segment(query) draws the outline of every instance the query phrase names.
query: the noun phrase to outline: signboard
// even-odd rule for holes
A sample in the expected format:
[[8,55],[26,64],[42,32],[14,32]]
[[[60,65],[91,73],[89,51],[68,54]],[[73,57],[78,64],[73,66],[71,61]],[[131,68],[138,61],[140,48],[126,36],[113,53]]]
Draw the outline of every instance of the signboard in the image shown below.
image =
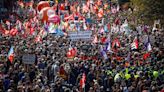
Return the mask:
[[85,55],[89,56],[93,53],[87,53],[90,52],[93,47],[92,45],[82,45],[81,47],[82,51],[86,54]]
[[76,32],[69,32],[68,35],[69,39],[74,40],[91,40],[92,36],[91,38],[92,34],[92,31],[80,31]]
[[22,59],[24,64],[34,64],[36,59],[36,56],[32,54],[26,54],[28,55],[23,55]]
[[92,45],[83,45],[81,46],[82,50],[88,50],[92,48]]

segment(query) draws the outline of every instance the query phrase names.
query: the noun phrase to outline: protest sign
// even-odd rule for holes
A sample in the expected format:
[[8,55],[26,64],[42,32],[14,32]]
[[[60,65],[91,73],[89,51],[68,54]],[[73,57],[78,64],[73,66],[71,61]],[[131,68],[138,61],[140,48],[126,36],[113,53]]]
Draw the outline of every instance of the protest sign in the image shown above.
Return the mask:
[[22,59],[24,64],[34,64],[36,59],[36,56],[32,54],[25,54],[27,55],[23,55]]
[[91,38],[92,34],[92,31],[80,31],[76,32],[69,32],[68,35],[69,39],[74,40],[91,40],[92,36]]
[[83,45],[82,44],[81,49],[87,51],[93,48],[92,45]]

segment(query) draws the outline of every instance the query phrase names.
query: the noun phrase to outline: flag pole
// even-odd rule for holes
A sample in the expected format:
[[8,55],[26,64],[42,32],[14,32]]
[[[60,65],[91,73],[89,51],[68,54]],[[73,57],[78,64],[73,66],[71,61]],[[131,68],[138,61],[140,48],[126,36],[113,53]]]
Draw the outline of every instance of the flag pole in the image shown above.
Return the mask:
[[84,92],[85,92],[85,84],[84,86]]

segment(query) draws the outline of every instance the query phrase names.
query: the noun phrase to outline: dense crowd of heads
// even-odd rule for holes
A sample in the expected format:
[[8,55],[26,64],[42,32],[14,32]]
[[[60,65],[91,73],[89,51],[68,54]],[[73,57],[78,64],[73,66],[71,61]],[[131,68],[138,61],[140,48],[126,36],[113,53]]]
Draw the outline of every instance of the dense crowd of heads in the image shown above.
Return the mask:
[[[34,42],[35,35],[26,35],[24,38],[20,35],[12,36],[8,36],[1,34],[0,39],[0,91],[7,92],[159,92],[159,91],[163,92],[162,89],[164,89],[164,69],[163,34],[161,30],[152,31],[151,27],[145,31],[142,27],[140,30],[131,31],[129,34],[109,31],[108,33],[98,34],[98,29],[99,20],[94,24],[89,25],[94,26],[96,31],[93,35],[97,34],[99,40],[98,43],[94,44],[90,41],[81,40],[75,41],[71,41],[65,36],[56,36],[53,34],[47,34],[47,36],[42,39],[42,42]],[[100,52],[100,48],[106,44],[102,43],[100,39],[104,37],[108,38],[109,35],[112,42],[117,37],[120,41],[120,46],[115,51],[111,52],[107,52],[107,58],[103,57]],[[22,57],[27,54],[31,54],[36,56],[34,64],[25,64]],[[67,53],[70,47],[76,48],[77,52],[74,60],[70,61],[67,57]],[[130,44],[131,44],[136,36],[139,38],[139,49],[136,51],[131,50]],[[146,42],[145,39],[149,36],[151,44],[152,50],[148,52],[145,48],[144,42]],[[14,46],[14,59],[11,63],[8,58],[8,53],[11,46]],[[82,79],[84,73],[86,76],[85,87],[81,88],[80,80]],[[44,26],[39,22],[37,22],[35,30],[39,30],[39,26],[40,27]],[[95,15],[91,15],[91,19],[95,19]],[[140,27],[145,25],[138,25],[135,27]],[[16,25],[14,20],[11,24]],[[3,25],[7,30],[7,26]],[[21,21],[27,21],[26,19]],[[121,21],[122,16],[120,16]],[[82,47],[87,46],[84,48]]]

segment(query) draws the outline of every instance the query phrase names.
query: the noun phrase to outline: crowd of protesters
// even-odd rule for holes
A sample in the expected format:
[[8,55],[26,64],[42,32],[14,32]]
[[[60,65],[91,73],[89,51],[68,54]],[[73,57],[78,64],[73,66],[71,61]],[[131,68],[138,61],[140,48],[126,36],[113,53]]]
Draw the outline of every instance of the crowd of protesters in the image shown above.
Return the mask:
[[[45,30],[38,16],[30,20],[27,11],[32,10],[29,8],[20,8],[16,9],[22,12],[22,19],[18,22],[16,16],[12,16],[9,21],[10,26],[8,26],[8,21],[7,23],[1,22],[3,29],[10,30],[14,27],[18,29],[18,33],[14,34],[15,33],[8,34],[8,32],[3,32],[1,27],[0,34],[0,92],[164,92],[164,51],[163,35],[162,30],[152,30],[152,27],[146,27],[143,25],[136,25],[136,30],[132,30],[127,32],[122,32],[121,29],[116,32],[112,25],[120,25],[127,19],[123,16],[119,16],[119,13],[115,13],[116,17],[112,15],[114,19],[115,18],[119,17],[119,20],[112,23],[108,22],[109,18],[104,18],[104,23],[105,25],[110,23],[110,30],[108,26],[108,32],[100,32],[99,29],[102,29],[98,26],[103,22],[99,20],[93,23],[86,25],[88,27],[93,31],[93,40],[95,40],[94,36],[97,37],[97,41],[83,40],[71,41],[67,35],[61,36],[56,36],[56,35],[47,33],[42,39],[36,42],[36,35],[40,33],[41,30]],[[22,58],[24,54],[32,54],[36,56],[34,64],[25,64]],[[76,49],[76,54],[73,60],[69,60],[67,54],[69,50],[70,46]],[[23,23],[27,22],[30,21],[32,26],[35,27],[33,33],[29,32],[25,32],[26,27]],[[101,48],[106,46],[106,42],[110,40],[111,44],[110,52],[105,50],[106,56],[101,53]],[[134,50],[131,48],[131,44],[136,36],[138,39],[138,48]],[[14,57],[12,62],[8,57],[8,53],[12,45],[14,48]],[[89,16],[93,21],[97,17],[94,13]],[[151,49],[147,50],[147,41],[151,45]],[[112,42],[116,41],[116,37],[119,42],[113,45]],[[80,81],[84,78],[84,84]],[[21,26],[17,27],[20,23],[22,22]],[[106,16],[110,15],[107,11]],[[84,14],[85,18],[89,15]],[[27,9],[24,11],[20,10],[22,9]],[[104,7],[101,4],[100,7]]]

